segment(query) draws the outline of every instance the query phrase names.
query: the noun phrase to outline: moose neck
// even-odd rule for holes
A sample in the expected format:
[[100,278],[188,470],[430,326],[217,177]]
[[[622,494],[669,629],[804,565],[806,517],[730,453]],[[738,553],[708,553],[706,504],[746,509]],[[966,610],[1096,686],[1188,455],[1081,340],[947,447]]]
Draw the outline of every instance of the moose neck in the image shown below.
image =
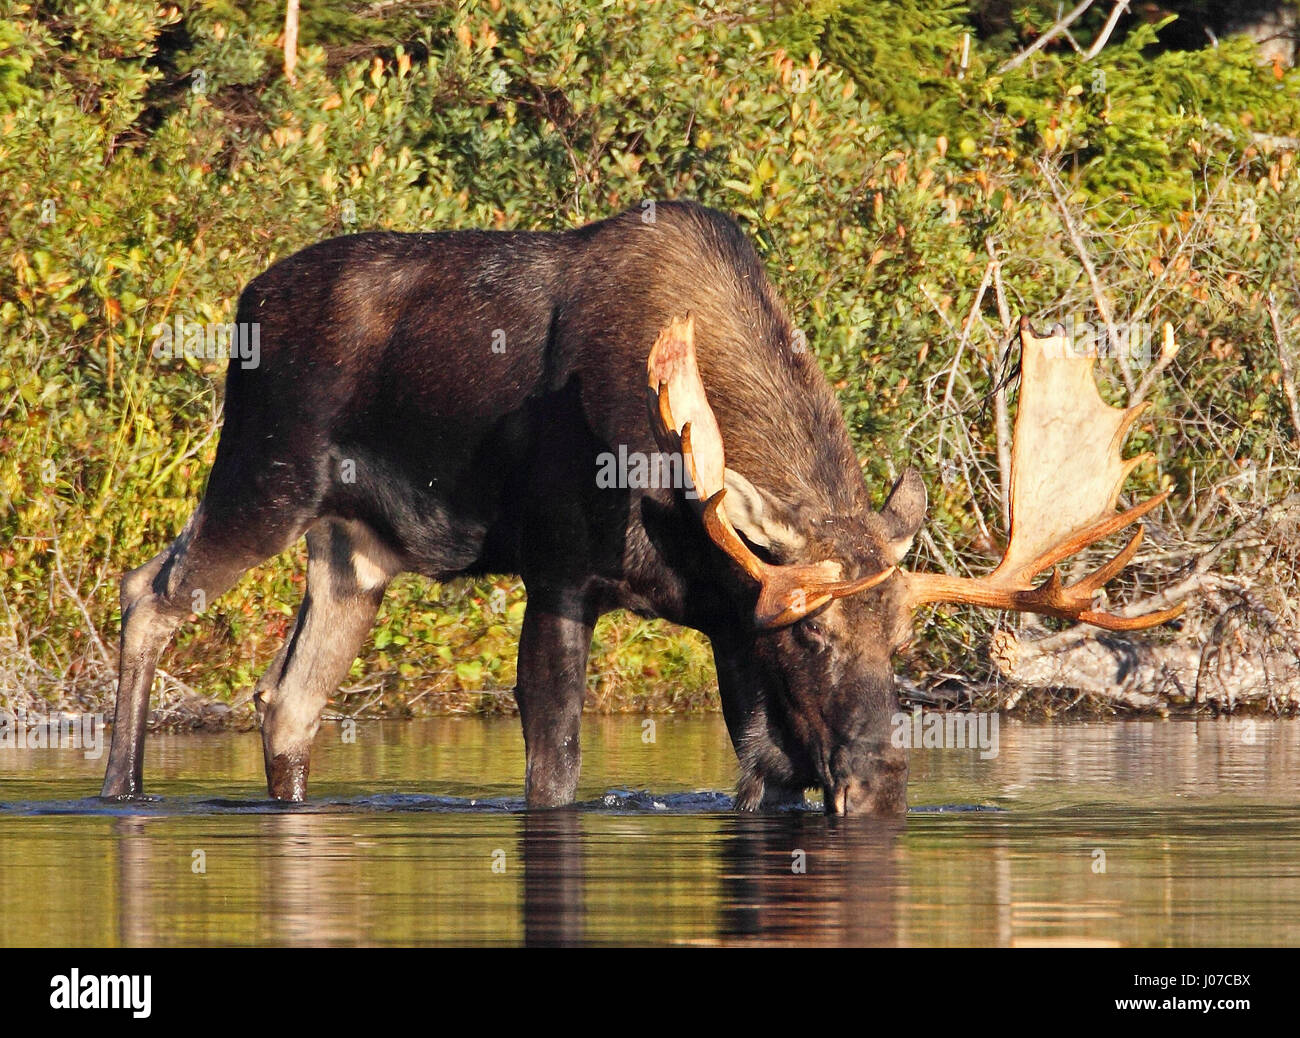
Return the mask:
[[700,367],[726,447],[728,465],[797,514],[822,517],[856,515],[871,511],[864,482],[837,399],[808,347],[797,348],[801,342],[764,281],[763,307],[746,327],[734,327],[741,322],[720,322],[715,330],[700,322]]

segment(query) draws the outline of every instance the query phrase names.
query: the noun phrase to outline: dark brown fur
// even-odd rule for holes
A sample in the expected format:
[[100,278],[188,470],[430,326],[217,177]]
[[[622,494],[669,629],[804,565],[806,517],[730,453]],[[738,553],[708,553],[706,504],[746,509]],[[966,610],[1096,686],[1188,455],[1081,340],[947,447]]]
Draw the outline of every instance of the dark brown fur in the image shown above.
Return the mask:
[[223,433],[203,502],[178,541],[123,581],[123,651],[119,701],[104,795],[140,794],[144,714],[157,656],[200,588],[210,603],[247,569],[311,531],[308,594],[293,635],[257,688],[271,792],[301,797],[320,708],[358,650],[387,580],[406,569],[440,579],[490,572],[519,573],[529,591],[516,688],[527,745],[529,803],[552,804],[572,800],[579,768],[578,731],[591,629],[600,613],[620,606],[697,628],[713,640],[727,721],[742,761],[741,806],[751,807],[809,785],[853,790],[859,809],[897,812],[904,799],[906,759],[888,747],[887,719],[895,706],[889,655],[907,632],[897,589],[891,581],[782,631],[757,631],[751,620],[756,588],[705,538],[694,509],[673,489],[598,489],[594,475],[602,451],[656,451],[645,409],[645,362],[657,332],[674,317],[694,313],[700,367],[732,467],[764,492],[771,512],[802,535],[796,545],[766,549],[775,561],[838,559],[850,577],[884,568],[891,546],[918,526],[925,492],[910,478],[882,513],[874,512],[834,396],[810,353],[795,348],[794,330],[743,233],[723,215],[690,203],[659,203],[649,223],[640,209],[566,233],[361,234],[327,241],[282,260],[249,284],[240,299],[237,321],[261,324],[261,364],[229,367]]

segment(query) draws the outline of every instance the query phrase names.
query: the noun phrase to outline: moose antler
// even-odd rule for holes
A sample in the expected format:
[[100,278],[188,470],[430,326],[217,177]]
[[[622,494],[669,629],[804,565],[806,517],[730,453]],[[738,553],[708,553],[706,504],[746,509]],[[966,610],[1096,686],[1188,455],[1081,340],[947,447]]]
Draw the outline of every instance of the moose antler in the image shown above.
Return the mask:
[[682,457],[684,470],[702,505],[702,520],[710,539],[761,586],[754,614],[758,626],[772,628],[791,624],[835,598],[860,592],[888,578],[894,570],[893,566],[858,580],[843,581],[840,563],[829,560],[811,564],[773,565],[756,556],[737,531],[725,513],[725,457],[720,430],[706,396],[695,357],[693,316],[688,314],[684,319],[674,318],[658,335],[648,359],[648,402],[653,432],[662,451]]
[[[1011,527],[1005,556],[990,575],[974,579],[924,573],[904,573],[911,605],[948,601],[1050,615],[1115,630],[1141,629],[1158,625],[1182,613],[1183,606],[1133,617],[1122,617],[1092,609],[1092,597],[1130,561],[1143,538],[1140,525],[1122,550],[1096,571],[1073,584],[1065,585],[1055,568],[1058,563],[1132,523],[1161,504],[1169,496],[1167,491],[1118,514],[1115,510],[1120,489],[1133,468],[1152,456],[1147,454],[1124,460],[1121,451],[1126,433],[1146,404],[1123,409],[1109,406],[1099,396],[1092,371],[1095,357],[1073,357],[1060,325],[1043,338],[1036,335],[1027,317],[1020,322],[1022,352],[1020,394],[1012,446],[1011,491]],[[1036,588],[1033,579],[1050,568],[1052,574]]]

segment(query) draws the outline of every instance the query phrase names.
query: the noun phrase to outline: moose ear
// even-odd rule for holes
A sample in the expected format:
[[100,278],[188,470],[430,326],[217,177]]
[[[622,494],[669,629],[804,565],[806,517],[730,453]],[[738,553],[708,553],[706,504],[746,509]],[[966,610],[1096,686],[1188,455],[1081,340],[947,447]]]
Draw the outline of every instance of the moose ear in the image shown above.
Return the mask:
[[896,481],[880,513],[885,525],[886,547],[890,562],[897,563],[907,554],[924,521],[927,504],[927,495],[922,477],[915,468],[908,467]]
[[797,557],[806,544],[806,540],[791,524],[779,504],[736,471],[728,468],[724,475],[724,484],[727,492],[725,499],[727,514],[735,528],[750,542],[771,552],[781,561],[788,561]]

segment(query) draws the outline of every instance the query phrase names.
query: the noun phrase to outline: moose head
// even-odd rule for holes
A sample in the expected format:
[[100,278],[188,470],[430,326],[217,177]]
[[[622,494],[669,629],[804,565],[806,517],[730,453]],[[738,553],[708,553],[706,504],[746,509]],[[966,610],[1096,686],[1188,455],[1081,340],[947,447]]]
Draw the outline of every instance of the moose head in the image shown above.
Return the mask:
[[724,443],[696,362],[693,317],[675,318],[660,332],[648,358],[649,416],[660,449],[681,456],[695,493],[690,500],[704,534],[728,559],[754,598],[751,623],[729,637],[730,651],[717,654],[722,691],[749,703],[737,744],[741,767],[738,807],[751,810],[811,787],[821,787],[829,814],[900,814],[906,810],[907,753],[891,741],[892,719],[898,710],[891,657],[912,638],[914,610],[929,603],[952,602],[1047,615],[1109,629],[1142,630],[1178,616],[1182,607],[1124,617],[1094,608],[1094,596],[1130,562],[1144,535],[1140,524],[1113,558],[1085,577],[1066,585],[1057,564],[1136,522],[1164,502],[1167,491],[1120,512],[1117,500],[1128,474],[1151,455],[1123,458],[1122,443],[1144,405],[1121,409],[1106,404],[1097,393],[1091,356],[1074,356],[1060,326],[1040,337],[1025,318],[1020,322],[1021,378],[1012,449],[1010,500],[1011,520],[1004,556],[990,574],[974,578],[908,571],[900,565],[923,521],[927,500],[921,476],[908,467],[879,512],[809,517],[782,505],[726,464]]

